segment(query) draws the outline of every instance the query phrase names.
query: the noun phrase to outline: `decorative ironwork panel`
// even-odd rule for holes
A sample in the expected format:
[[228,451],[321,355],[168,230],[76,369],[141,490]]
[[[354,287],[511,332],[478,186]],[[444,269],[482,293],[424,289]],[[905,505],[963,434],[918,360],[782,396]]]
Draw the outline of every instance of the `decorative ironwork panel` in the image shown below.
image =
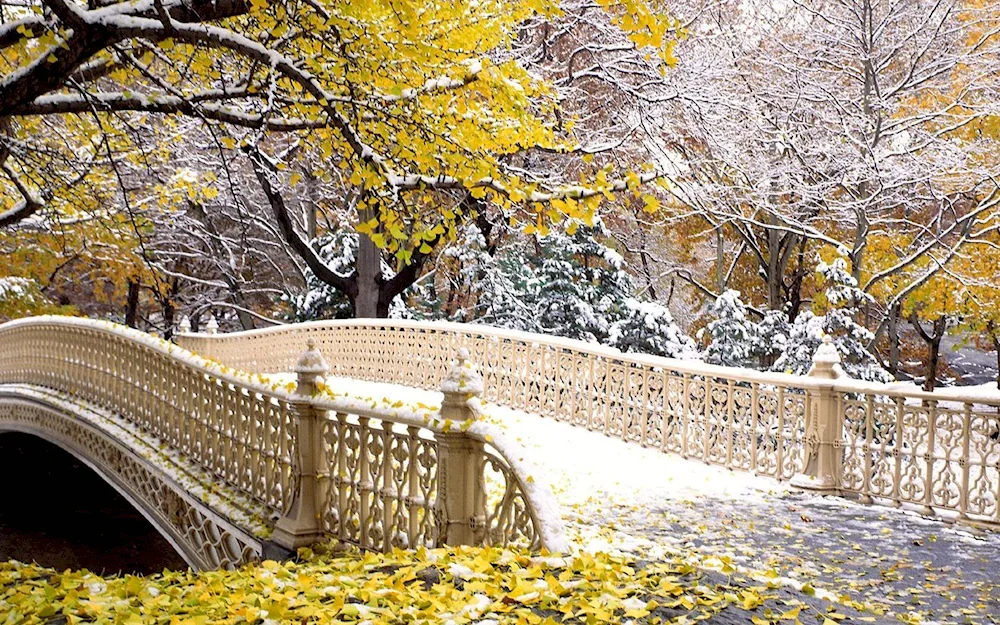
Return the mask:
[[407,426],[345,413],[337,413],[324,420],[323,431],[329,465],[329,487],[325,499],[324,529],[339,541],[368,549],[385,550],[439,545],[439,530],[435,512],[437,493],[437,446],[431,431],[413,426]]
[[499,489],[489,489],[483,543],[490,545],[516,545],[537,550],[543,545],[538,519],[528,501],[518,478],[502,458],[491,452],[486,452],[482,457],[483,469],[487,482],[500,485]]
[[918,505],[928,512],[938,509],[958,512],[958,518],[994,524],[999,520],[1000,467],[1000,413],[995,409],[970,402],[941,406],[936,400],[920,401],[869,394],[861,398],[845,400],[845,445],[842,486],[845,491],[857,492],[865,499],[873,498]]

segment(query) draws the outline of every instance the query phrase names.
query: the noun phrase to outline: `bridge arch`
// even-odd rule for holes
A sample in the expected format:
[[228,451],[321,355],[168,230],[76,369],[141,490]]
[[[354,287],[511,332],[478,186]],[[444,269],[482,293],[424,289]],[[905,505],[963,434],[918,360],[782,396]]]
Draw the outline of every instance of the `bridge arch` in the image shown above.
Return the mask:
[[174,478],[185,470],[181,465],[165,466],[160,458],[156,463],[149,460],[157,450],[137,437],[120,436],[112,419],[79,403],[40,389],[0,387],[0,432],[18,432],[35,436],[55,445],[79,459],[125,498],[168,542],[190,567],[196,570],[234,568],[261,556],[262,542],[239,528],[216,510],[195,498]]

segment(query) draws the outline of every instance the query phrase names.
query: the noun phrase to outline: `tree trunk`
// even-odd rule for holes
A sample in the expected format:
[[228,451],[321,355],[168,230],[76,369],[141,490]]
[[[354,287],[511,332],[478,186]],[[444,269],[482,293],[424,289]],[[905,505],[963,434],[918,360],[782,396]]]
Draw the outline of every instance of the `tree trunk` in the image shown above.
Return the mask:
[[649,262],[649,257],[644,249],[640,251],[640,256],[643,272],[646,279],[647,286],[646,288],[648,296],[652,301],[656,301],[657,297],[656,291],[654,285],[653,278]]
[[900,307],[898,304],[891,307],[889,312],[887,332],[889,341],[889,347],[888,370],[898,381],[899,378],[900,342],[900,332],[899,328],[900,314]]
[[789,323],[793,323],[800,311],[802,306],[802,284],[807,272],[805,265],[805,254],[807,241],[807,237],[800,237],[797,246],[796,260],[797,262],[788,291],[788,313],[787,318]]
[[938,363],[939,365],[939,356],[940,340],[935,332],[933,340],[928,343],[928,361],[926,365],[925,379],[923,387],[925,391],[932,392],[936,386]]
[[947,328],[947,318],[943,316],[936,318],[933,322],[930,334],[925,331],[918,318],[916,312],[912,312],[910,317],[910,321],[920,337],[928,345],[928,356],[925,365],[925,380],[922,389],[928,392],[932,392],[936,385],[939,362],[940,345]]
[[[254,317],[249,313],[241,308],[236,308],[236,313],[243,330],[251,330],[255,328]],[[245,302],[243,301],[242,294],[238,294],[241,295],[237,301],[237,306],[245,306]],[[236,299],[235,294],[234,292],[234,299]]]
[[306,221],[306,234],[307,240],[311,242],[317,238],[317,212],[315,204],[311,203],[306,208],[305,223]]
[[160,298],[164,323],[163,336],[164,340],[171,340],[174,334],[175,322],[175,313],[176,311],[174,299],[177,295],[180,289],[180,283],[177,278],[173,278],[170,283],[170,288],[168,293]]
[[[724,238],[721,224],[716,231],[716,271],[717,291],[720,295],[725,292],[726,288],[725,270],[724,263]],[[643,259],[644,263],[645,266],[645,259]]]
[[129,281],[125,316],[125,323],[128,327],[137,328],[138,308],[139,304],[140,284],[136,281]]
[[[381,265],[381,252],[375,244],[367,234],[359,234],[358,243],[358,251],[356,263],[357,293],[353,303],[356,318],[367,318],[388,317],[388,305],[384,306],[384,313],[380,315],[380,307]],[[367,221],[370,217],[362,216],[361,221]]]
[[162,300],[162,310],[164,322],[164,339],[168,341],[172,339],[174,331],[175,315],[175,309],[174,304],[171,298],[167,297]]
[[996,355],[997,363],[997,379],[996,381],[998,389],[1000,389],[1000,334],[998,334],[996,325],[992,321],[987,323],[987,331],[989,335]]
[[997,386],[1000,391],[1000,340],[996,337],[992,338],[994,349],[996,354],[998,371],[997,376]]
[[782,277],[780,269],[780,231],[773,229],[768,229],[767,234],[768,247],[767,264],[768,262],[766,279],[767,283],[767,304],[769,309],[776,310],[780,310],[782,306],[781,295],[781,291]]

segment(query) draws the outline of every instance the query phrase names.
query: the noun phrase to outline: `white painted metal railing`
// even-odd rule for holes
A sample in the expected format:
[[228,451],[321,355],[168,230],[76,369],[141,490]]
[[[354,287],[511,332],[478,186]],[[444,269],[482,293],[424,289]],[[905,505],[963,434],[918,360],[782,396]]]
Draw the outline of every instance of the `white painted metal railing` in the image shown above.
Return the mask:
[[809,377],[712,366],[699,362],[630,354],[584,342],[474,325],[387,320],[349,320],[314,322],[220,335],[181,333],[179,344],[229,366],[252,372],[287,371],[294,364],[298,347],[309,336],[327,357],[334,375],[435,389],[447,372],[452,355],[460,348],[467,349],[486,381],[484,399],[713,464],[783,480],[797,478],[797,485],[899,504],[910,504],[972,522],[994,526],[1000,523],[1000,442],[1000,400],[964,396],[961,389],[925,393],[892,385],[865,383],[844,377],[831,346],[824,346]]
[[[269,511],[277,521],[271,539],[289,550],[328,537],[370,549],[448,544],[520,544],[534,548],[566,549],[558,516],[551,514],[554,499],[543,484],[529,483],[513,469],[503,449],[510,449],[501,431],[477,420],[475,408],[481,384],[471,382],[467,389],[446,387],[441,407],[417,411],[391,398],[381,403],[324,394],[325,361],[311,348],[287,368],[298,371],[298,385],[286,389],[226,366],[203,359],[178,346],[114,324],[68,317],[37,317],[0,324],[0,385],[56,390],[92,408],[122,417],[132,426],[201,467],[212,480]],[[452,369],[452,375],[475,382],[475,371],[467,365]],[[497,477],[487,485],[483,475],[490,469]],[[300,355],[308,341],[300,339]]]

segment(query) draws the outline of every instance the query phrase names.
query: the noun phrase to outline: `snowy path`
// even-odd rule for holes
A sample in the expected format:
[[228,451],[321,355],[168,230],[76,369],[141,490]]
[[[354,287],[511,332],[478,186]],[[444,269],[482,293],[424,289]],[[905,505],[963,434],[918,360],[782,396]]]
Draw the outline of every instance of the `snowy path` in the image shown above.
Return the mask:
[[[885,613],[873,622],[1000,623],[1000,534],[975,536],[966,529],[885,507],[861,505],[844,499],[803,494],[769,479],[731,472],[613,439],[549,419],[488,405],[484,411],[525,447],[530,459],[544,474],[536,477],[550,482],[562,508],[568,536],[577,548],[590,551],[620,551],[647,561],[689,552],[700,565],[758,581],[775,580],[816,593],[814,598],[837,598],[837,612],[852,614],[851,602],[863,602]],[[391,397],[438,405],[441,394],[390,385],[333,378],[327,381],[334,391],[369,397]]]

